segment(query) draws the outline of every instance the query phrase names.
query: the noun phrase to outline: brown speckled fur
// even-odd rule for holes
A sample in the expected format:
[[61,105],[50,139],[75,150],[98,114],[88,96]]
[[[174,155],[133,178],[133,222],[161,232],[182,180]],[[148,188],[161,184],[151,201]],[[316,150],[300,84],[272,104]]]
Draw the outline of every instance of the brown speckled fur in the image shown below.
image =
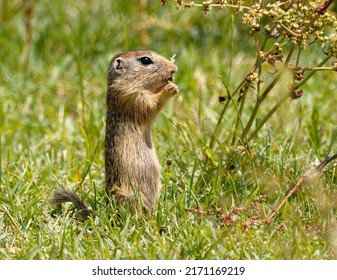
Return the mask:
[[[177,67],[169,60],[152,51],[129,51],[116,55],[111,61],[108,71],[107,107],[105,153],[106,193],[113,195],[119,203],[129,203],[133,209],[137,211],[137,215],[140,216],[143,208],[150,210],[154,207],[159,196],[160,188],[160,165],[151,138],[151,125],[158,113],[168,100],[171,97],[178,93],[178,88],[173,82],[173,74],[177,71]],[[80,198],[74,193],[62,188],[54,193],[50,201],[55,204],[61,204],[65,202],[73,202],[84,220],[92,214]],[[151,58],[151,63],[145,64],[140,60],[145,57]]]
[[[170,61],[152,51],[132,51],[119,54],[112,59],[108,72],[107,112],[106,125],[105,156],[106,190],[109,194],[115,195],[119,202],[129,201],[139,212],[143,207],[148,210],[154,207],[158,198],[160,190],[160,165],[157,158],[155,149],[151,140],[151,125],[155,117],[169,98],[175,95],[178,91],[177,85],[169,82],[172,78],[173,73],[177,71],[177,67]],[[144,66],[139,59],[143,57],[148,57],[154,62]]]

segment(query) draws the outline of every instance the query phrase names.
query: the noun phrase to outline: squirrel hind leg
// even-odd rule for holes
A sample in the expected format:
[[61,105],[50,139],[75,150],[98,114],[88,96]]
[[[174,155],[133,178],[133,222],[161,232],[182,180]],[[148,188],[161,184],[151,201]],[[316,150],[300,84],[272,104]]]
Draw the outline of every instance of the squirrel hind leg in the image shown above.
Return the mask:
[[92,214],[92,213],[87,207],[83,200],[75,193],[71,191],[62,188],[62,189],[55,191],[51,199],[49,200],[51,204],[60,205],[66,202],[70,202],[74,204],[76,208],[79,212],[82,219],[85,220],[89,218]]
[[124,190],[120,189],[119,191],[114,194],[117,202],[123,207],[127,209],[133,213],[135,213],[138,219],[142,217],[144,205],[143,204],[142,199],[140,194],[132,192],[128,192]]

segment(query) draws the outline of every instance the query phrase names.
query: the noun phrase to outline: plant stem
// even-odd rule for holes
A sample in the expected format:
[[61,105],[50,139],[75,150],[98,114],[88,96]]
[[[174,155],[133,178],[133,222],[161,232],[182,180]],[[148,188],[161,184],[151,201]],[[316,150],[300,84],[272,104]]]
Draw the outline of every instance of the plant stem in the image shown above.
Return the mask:
[[[279,101],[267,114],[260,122],[253,132],[250,134],[247,140],[248,142],[254,138],[257,134],[259,131],[270,118],[277,110],[290,96],[290,94],[287,94],[280,100]],[[325,59],[319,64],[319,67],[315,67],[311,68],[312,71],[305,80],[306,82],[315,72],[314,68],[322,68],[320,66],[325,64],[325,63],[330,57],[328,59],[328,57]],[[298,89],[300,84],[302,85],[305,83],[302,83],[304,80],[296,86],[295,85],[295,89]]]
[[[232,95],[230,95],[229,91],[226,85],[224,84],[225,88],[226,86],[228,99],[226,102],[220,114],[219,118],[212,134],[211,139],[209,144],[209,148],[212,148],[214,144],[216,135],[217,135],[220,128],[221,123],[224,115],[226,111],[230,101],[230,98],[233,98],[235,95],[241,88],[246,82],[246,76],[240,83],[234,91]],[[253,69],[249,72],[251,73],[255,71],[255,67],[253,67]]]
[[[221,9],[224,8],[228,8],[226,7],[230,8],[239,9],[244,9],[249,10],[250,8],[251,7],[241,5],[225,4],[226,5],[220,4],[210,4],[211,7],[216,7]],[[199,7],[203,7],[203,4],[201,4],[193,3],[193,6]],[[182,4],[186,7],[190,7],[190,3],[187,4],[185,3]]]
[[294,69],[299,70],[312,71],[316,72],[314,71],[330,71],[334,70],[334,67],[331,67],[327,66],[325,67],[298,67]]
[[245,139],[255,119],[260,106],[262,102],[266,97],[268,93],[269,93],[279,80],[282,74],[282,72],[281,71],[269,85],[263,93],[262,95],[257,97],[257,100],[252,113],[241,135],[241,139]]
[[[261,74],[263,61],[262,61],[260,56],[260,52],[264,50],[265,47],[268,40],[268,36],[267,38],[266,36],[262,44],[261,48],[259,48],[257,39],[256,41],[257,55],[257,57],[255,63],[252,69],[248,74],[246,77],[251,73],[253,73],[258,67],[258,73],[259,77]],[[239,113],[236,120],[235,129],[233,135],[232,142],[231,140],[231,145],[235,144],[236,133],[238,130],[239,123],[241,123],[242,125],[241,118],[246,98],[246,94],[249,88],[248,85],[243,93],[242,102],[240,106]],[[260,88],[260,80],[258,83],[257,96],[259,96]],[[241,84],[236,88],[238,89],[236,90],[241,89],[242,85]]]
[[241,104],[240,105],[238,115],[236,121],[235,126],[231,143],[231,145],[234,145],[235,143],[237,132],[239,128],[239,124],[241,123],[242,125],[241,118],[242,114],[246,99],[247,93],[249,87],[246,87],[246,88],[242,94]]
[[222,121],[224,115],[226,111],[230,101],[230,97],[229,96],[220,114],[219,118],[212,134],[211,139],[209,144],[209,148],[212,148],[214,144],[216,135],[217,135]]
[[289,52],[285,62],[285,65],[288,66],[290,60],[293,54],[296,47],[296,45],[292,45],[292,46]]
[[25,75],[28,69],[29,57],[30,48],[31,46],[32,32],[32,17],[34,4],[34,0],[29,1],[25,2],[24,11],[24,15],[25,35],[22,56],[23,57],[22,64],[22,68]]
[[[303,80],[296,85],[294,89],[298,89],[299,88],[304,84],[314,75],[316,71],[311,71]],[[319,63],[317,67],[320,67],[324,65],[332,56],[331,54],[329,55],[320,63]]]
[[257,55],[258,78],[257,85],[257,90],[256,92],[258,97],[260,95],[261,85],[261,81],[260,79],[262,71],[262,64],[263,62],[260,55],[261,49],[259,47],[258,42],[257,35],[255,35],[255,40]]
[[311,183],[317,176],[321,174],[323,168],[331,162],[337,159],[337,153],[332,156],[327,158],[322,162],[313,170],[308,170],[304,173],[293,187],[285,196],[278,205],[267,218],[266,220],[269,221],[278,213],[283,206],[291,195],[296,192],[299,188],[304,187]]
[[262,101],[263,100],[259,98],[259,100],[258,98],[254,107],[251,115],[247,124],[242,133],[240,138],[243,139],[245,139],[247,134],[251,127],[253,122],[256,117],[258,110]]
[[256,136],[259,131],[270,118],[278,109],[290,96],[289,94],[288,94],[278,101],[278,102],[264,117],[260,122],[255,129],[249,136],[247,140],[247,142],[251,141]]
[[297,57],[296,62],[296,67],[298,67],[299,63],[302,50],[303,49],[299,48]]
[[[283,68],[280,72],[269,85],[260,96],[257,96],[257,100],[252,113],[248,122],[244,130],[241,135],[241,139],[245,139],[255,119],[260,106],[263,101],[278,82],[283,74],[284,73],[284,69]],[[285,67],[287,67],[289,63],[291,57],[294,51],[296,46],[294,45],[293,45],[289,52],[285,62]]]

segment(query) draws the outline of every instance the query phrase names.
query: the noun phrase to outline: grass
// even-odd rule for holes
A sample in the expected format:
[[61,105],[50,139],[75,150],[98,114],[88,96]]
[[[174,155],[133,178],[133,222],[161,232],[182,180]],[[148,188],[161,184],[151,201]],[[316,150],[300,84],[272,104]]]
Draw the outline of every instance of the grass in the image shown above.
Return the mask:
[[[336,152],[336,74],[318,73],[305,87],[305,95],[301,98],[283,105],[251,143],[251,152],[241,151],[230,145],[236,113],[234,105],[230,105],[211,149],[208,146],[223,106],[217,99],[227,92],[218,76],[222,77],[231,91],[247,72],[254,60],[254,41],[227,11],[215,12],[205,17],[199,10],[177,11],[171,6],[160,7],[160,1],[54,1],[47,4],[36,0],[31,15],[24,1],[3,1],[1,5],[0,58],[0,259],[335,259],[337,255],[337,172],[331,164],[317,180],[291,197],[271,225],[257,224],[245,228],[245,223],[254,217],[266,217],[308,168],[315,166],[329,154]],[[177,54],[176,63],[180,69],[175,77],[181,93],[166,108],[158,118],[153,128],[153,136],[163,168],[162,177],[163,190],[155,213],[139,221],[127,211],[122,214],[121,221],[116,221],[113,204],[105,210],[103,143],[104,137],[106,71],[109,60],[114,54],[126,49],[153,49],[167,57]],[[59,186],[76,189],[94,211],[96,218],[84,222],[74,219],[72,205],[66,205],[61,213],[48,204],[49,196]],[[260,111],[262,115],[287,83],[286,77]],[[197,208],[206,211],[228,213],[228,227],[222,224],[226,219],[214,215],[198,214]],[[247,112],[243,112],[242,121],[247,121],[253,104],[247,105]],[[31,20],[31,42],[25,30],[29,16]],[[316,60],[314,52],[308,54],[307,59]],[[24,55],[28,47],[28,58]]]

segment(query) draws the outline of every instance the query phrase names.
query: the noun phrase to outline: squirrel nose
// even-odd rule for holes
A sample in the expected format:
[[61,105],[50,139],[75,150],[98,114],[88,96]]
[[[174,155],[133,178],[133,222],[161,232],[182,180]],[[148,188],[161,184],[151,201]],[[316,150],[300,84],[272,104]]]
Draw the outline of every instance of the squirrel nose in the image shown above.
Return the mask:
[[174,73],[176,72],[177,68],[176,66],[176,69],[172,70],[170,74],[170,75],[167,80],[171,82],[173,81],[174,77]]

